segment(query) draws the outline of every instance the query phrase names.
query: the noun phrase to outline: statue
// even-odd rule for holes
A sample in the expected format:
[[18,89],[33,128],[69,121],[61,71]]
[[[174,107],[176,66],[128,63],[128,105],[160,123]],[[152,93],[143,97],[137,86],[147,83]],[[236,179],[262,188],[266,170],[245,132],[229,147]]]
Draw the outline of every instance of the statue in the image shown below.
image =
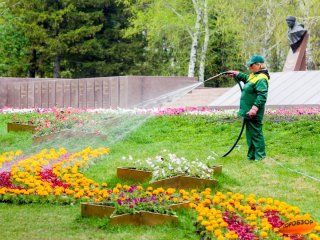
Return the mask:
[[287,24],[289,29],[288,30],[288,37],[289,43],[293,52],[293,53],[297,50],[301,43],[307,31],[308,30],[304,29],[304,25],[297,22],[296,23],[296,18],[292,16],[287,16],[286,19]]

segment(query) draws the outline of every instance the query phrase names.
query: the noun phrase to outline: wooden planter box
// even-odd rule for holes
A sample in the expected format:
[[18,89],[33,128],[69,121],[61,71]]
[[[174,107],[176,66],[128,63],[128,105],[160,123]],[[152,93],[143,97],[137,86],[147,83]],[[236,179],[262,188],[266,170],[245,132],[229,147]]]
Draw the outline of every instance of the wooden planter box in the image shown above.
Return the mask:
[[27,124],[25,124],[17,122],[9,122],[11,123],[7,123],[7,132],[11,132],[28,131],[34,133],[36,132],[36,127],[38,126]]
[[102,204],[88,203],[81,203],[81,216],[86,217],[97,217],[101,218],[106,217],[110,217],[116,208]]
[[[115,210],[115,207],[109,206],[105,204],[91,203],[81,203],[81,216],[86,217],[99,217],[97,218],[109,217],[112,215]],[[189,206],[190,202],[182,202],[184,203],[179,203],[171,205],[170,208],[174,210],[176,210],[184,208],[189,208]]]
[[[139,170],[133,167],[132,168],[128,167],[118,167],[117,170],[117,176],[119,179],[126,180],[133,180],[133,181],[142,183],[147,181],[151,179],[152,177],[152,171],[149,171]],[[215,165],[211,167],[210,168],[214,170],[213,174],[220,174],[222,171],[222,165]],[[180,184],[176,185],[178,187],[179,185]],[[173,184],[172,187],[174,186]]]
[[139,225],[153,226],[165,224],[169,224],[174,223],[178,221],[178,217],[174,215],[169,215],[150,212],[145,211],[141,211],[134,214],[113,215],[110,218],[110,223],[113,225],[128,225],[141,226]]
[[190,202],[188,201],[180,203],[173,204],[169,207],[173,210],[176,210],[190,208]]
[[140,183],[145,182],[151,179],[152,177],[152,171],[148,171],[138,170],[135,168],[118,167],[117,170],[117,176],[119,179],[126,180],[133,180]]
[[57,132],[41,136],[39,136],[33,137],[33,144],[38,144],[46,141],[50,141],[55,139],[58,138],[68,139],[69,138],[101,138],[102,140],[106,140],[108,136],[104,135],[98,135],[95,133],[89,133],[77,131],[67,130],[63,130],[58,132]]
[[210,168],[214,170],[214,174],[218,174],[222,173],[222,165],[215,165],[211,167]]
[[217,180],[213,179],[204,179],[195,177],[181,176],[177,176],[173,177],[157,181],[151,183],[151,186],[155,188],[161,187],[165,188],[169,188],[169,187],[173,188],[184,189],[201,189],[207,187],[211,187],[217,184],[218,182]]

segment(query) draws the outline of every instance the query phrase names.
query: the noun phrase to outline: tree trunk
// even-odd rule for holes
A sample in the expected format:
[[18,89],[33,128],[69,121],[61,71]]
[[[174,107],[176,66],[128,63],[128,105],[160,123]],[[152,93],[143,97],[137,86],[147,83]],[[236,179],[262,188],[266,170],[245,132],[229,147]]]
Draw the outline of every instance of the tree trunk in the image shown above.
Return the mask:
[[55,58],[54,69],[54,78],[59,78],[61,77],[60,74],[61,58],[61,56],[58,52]]
[[195,8],[196,13],[197,17],[196,15],[195,29],[192,36],[192,42],[190,52],[190,56],[188,73],[188,77],[194,77],[196,63],[197,57],[198,40],[200,32],[200,24],[202,16],[201,9],[200,5],[195,1],[197,0],[193,0],[194,10]]
[[28,72],[28,77],[31,78],[35,78],[36,74],[36,68],[37,60],[36,51],[34,48],[32,51],[32,58],[31,58],[29,67]]
[[208,5],[207,0],[204,1],[203,10],[204,12],[203,21],[205,29],[205,36],[200,59],[199,76],[199,80],[200,82],[204,82],[205,65],[206,61],[206,56],[209,40],[210,34],[209,30],[208,17]]

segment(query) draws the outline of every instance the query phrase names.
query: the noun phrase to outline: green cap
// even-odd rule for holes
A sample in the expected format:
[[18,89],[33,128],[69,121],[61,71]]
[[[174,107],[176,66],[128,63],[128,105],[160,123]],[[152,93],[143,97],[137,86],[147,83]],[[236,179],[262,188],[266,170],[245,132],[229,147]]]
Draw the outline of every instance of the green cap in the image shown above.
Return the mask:
[[251,65],[255,63],[263,63],[265,62],[264,57],[263,57],[259,55],[255,55],[251,57],[250,61],[247,62],[247,65]]

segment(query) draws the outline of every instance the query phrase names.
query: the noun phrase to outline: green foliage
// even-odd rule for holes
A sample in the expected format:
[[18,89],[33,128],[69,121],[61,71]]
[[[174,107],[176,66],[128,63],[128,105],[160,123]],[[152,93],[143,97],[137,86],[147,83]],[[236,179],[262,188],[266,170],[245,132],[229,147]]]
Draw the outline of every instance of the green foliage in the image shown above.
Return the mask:
[[99,6],[95,7],[96,11],[103,8],[103,16],[99,19],[102,25],[102,29],[96,33],[94,41],[90,42],[92,46],[91,50],[87,52],[71,52],[67,64],[73,77],[81,78],[79,77],[107,76],[136,75],[142,75],[147,74],[144,65],[145,60],[144,53],[145,42],[144,37],[140,34],[127,39],[122,36],[123,29],[127,27],[129,23],[128,21],[131,15],[131,13],[125,10],[123,5],[114,3],[114,1],[111,1],[103,7]]
[[[319,188],[319,183],[298,173],[290,171],[289,168],[314,177],[319,177],[319,170],[316,166],[320,164],[319,148],[320,144],[320,124],[319,117],[304,116],[300,117],[288,117],[270,116],[265,119],[264,130],[268,157],[260,162],[249,162],[246,158],[247,148],[245,138],[241,139],[237,147],[228,157],[211,160],[213,164],[223,164],[222,174],[214,176],[219,180],[219,184],[213,191],[229,191],[242,193],[247,195],[253,193],[258,197],[272,197],[299,207],[303,213],[309,213],[315,220],[319,221],[320,207],[317,192]],[[189,159],[204,159],[213,152],[220,156],[228,150],[237,136],[241,123],[238,118],[221,119],[221,117],[205,116],[164,116],[147,118],[143,125],[136,128],[129,128],[125,126],[138,126],[137,122],[133,121],[127,116],[122,120],[114,134],[123,134],[122,138],[113,137],[111,143],[101,140],[94,144],[111,147],[110,155],[98,162],[85,172],[85,176],[99,182],[107,182],[110,187],[115,185],[119,180],[115,178],[116,167],[130,164],[121,157],[131,155],[135,159],[157,155],[161,149],[167,149]],[[135,240],[138,236],[142,239],[199,239],[195,232],[193,211],[178,212],[179,221],[178,225],[167,225],[156,227],[111,226],[106,219],[80,218],[80,207],[78,203],[65,205],[43,204],[30,204],[20,205],[4,203],[0,203],[0,216],[2,220],[0,228],[0,239],[19,239],[23,238],[46,239],[124,239]],[[26,152],[36,152],[45,146],[32,146],[30,133],[6,133],[6,123],[11,119],[11,115],[0,114],[0,137],[1,151],[7,151],[20,149]],[[92,143],[88,139],[76,140],[76,145],[67,139],[59,139],[58,143],[49,141],[48,147],[64,147],[69,150],[82,149]],[[4,139],[12,139],[4,145]],[[45,218],[47,221],[38,221]],[[149,140],[145,144],[144,139]]]
[[[72,78],[129,75],[157,75],[184,76],[188,74],[192,34],[195,30],[196,12],[192,0],[163,0],[159,1],[141,0],[134,1],[120,0],[77,1],[73,0],[46,1],[34,0],[30,1],[6,0],[0,3],[0,76],[22,77],[29,76],[51,77],[60,72],[61,77]],[[304,23],[310,34],[310,43],[308,47],[308,69],[318,70],[320,66],[319,19],[317,10],[320,0],[299,1],[295,0],[267,1],[258,4],[252,0],[241,0],[237,1],[227,0],[197,0],[198,4],[207,2],[209,19],[209,43],[206,56],[205,79],[219,72],[229,69],[246,70],[245,62],[253,54],[265,55],[269,69],[273,71],[281,71],[289,49],[287,38],[287,26],[285,20],[286,15],[294,15],[300,23]],[[217,81],[205,83],[210,87],[223,87],[233,85],[233,80],[229,78],[221,78]],[[200,62],[200,53],[204,43],[205,29],[201,21],[196,61]],[[199,64],[194,71],[198,74]]]
[[[102,1],[96,1],[92,4],[84,3],[80,1],[40,1],[36,0],[27,2],[15,1],[8,1],[8,6],[15,18],[18,28],[31,43],[30,51],[36,51],[35,59],[30,57],[30,64],[35,64],[36,71],[43,76],[53,77],[53,70],[49,71],[47,64],[51,65],[55,64],[55,67],[60,66],[60,59],[57,63],[56,57],[66,58],[69,53],[77,54],[92,51],[92,42],[94,42],[94,37],[97,32],[101,30],[102,26],[99,21],[102,16]],[[92,11],[89,6],[98,6],[99,10]]]
[[23,76],[26,71],[27,66],[26,57],[28,42],[21,32],[19,32],[15,26],[14,21],[14,16],[10,14],[9,10],[3,2],[0,5],[0,51],[0,76]]

